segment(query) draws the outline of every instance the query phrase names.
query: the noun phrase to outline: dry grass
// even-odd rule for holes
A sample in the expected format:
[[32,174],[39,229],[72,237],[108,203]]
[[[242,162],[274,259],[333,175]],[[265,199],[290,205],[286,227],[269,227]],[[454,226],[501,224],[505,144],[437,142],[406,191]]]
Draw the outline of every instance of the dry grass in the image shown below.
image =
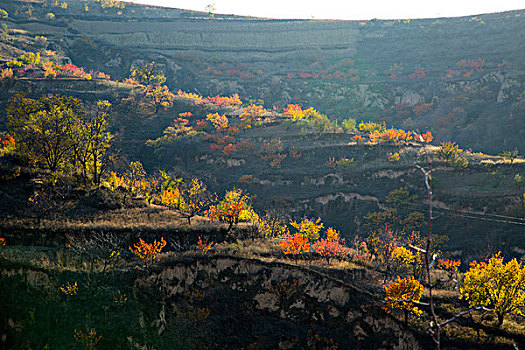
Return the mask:
[[67,218],[45,218],[41,220],[39,227],[36,219],[24,217],[2,219],[0,223],[5,230],[16,227],[38,228],[58,230],[83,230],[87,229],[94,230],[117,230],[122,231],[153,230],[158,231],[163,230],[186,229],[201,230],[206,231],[215,230],[219,227],[226,226],[219,223],[210,221],[208,217],[197,216],[191,219],[191,225],[176,212],[160,206],[152,205],[146,208],[129,208],[100,212],[91,216],[85,216],[81,219]]

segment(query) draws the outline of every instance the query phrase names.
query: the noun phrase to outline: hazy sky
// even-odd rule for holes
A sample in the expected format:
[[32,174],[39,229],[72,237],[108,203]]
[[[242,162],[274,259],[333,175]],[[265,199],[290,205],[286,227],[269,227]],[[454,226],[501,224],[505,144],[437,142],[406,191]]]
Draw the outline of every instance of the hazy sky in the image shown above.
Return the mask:
[[261,0],[257,1],[251,0],[134,0],[134,2],[155,5],[203,11],[208,4],[214,4],[217,13],[277,18],[305,18],[328,19],[394,19],[463,16],[525,8],[525,0],[390,0],[324,0],[320,1],[304,0]]

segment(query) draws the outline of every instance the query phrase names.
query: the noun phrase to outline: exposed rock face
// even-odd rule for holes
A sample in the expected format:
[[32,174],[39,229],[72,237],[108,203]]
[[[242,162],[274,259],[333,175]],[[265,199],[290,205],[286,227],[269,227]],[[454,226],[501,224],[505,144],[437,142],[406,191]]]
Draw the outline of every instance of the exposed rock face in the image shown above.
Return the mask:
[[[239,325],[231,325],[236,329],[223,330],[220,343],[236,346],[233,334],[244,331],[240,336],[245,345],[256,342],[259,337],[270,336],[282,339],[291,339],[300,334],[299,329],[313,323],[320,325],[319,331],[325,331],[340,344],[341,348],[414,349],[422,348],[415,337],[381,309],[381,305],[376,297],[358,288],[309,269],[274,263],[266,263],[229,257],[215,257],[208,259],[197,259],[190,262],[181,262],[170,264],[160,271],[138,280],[136,285],[141,289],[152,290],[148,294],[159,292],[157,302],[161,305],[166,305],[168,314],[176,310],[178,301],[191,290],[204,291],[210,312],[209,320],[213,323],[210,327],[219,327],[223,320],[234,316],[238,321]],[[286,321],[294,324],[288,327],[290,334],[284,334],[276,326]],[[266,325],[266,329],[257,328],[258,322],[275,321],[275,326]]]

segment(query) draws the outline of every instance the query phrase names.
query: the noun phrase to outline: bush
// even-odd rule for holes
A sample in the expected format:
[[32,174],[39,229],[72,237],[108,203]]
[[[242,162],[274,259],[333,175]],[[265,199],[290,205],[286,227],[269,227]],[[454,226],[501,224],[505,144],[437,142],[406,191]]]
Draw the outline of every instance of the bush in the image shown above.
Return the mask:
[[349,118],[342,121],[341,126],[344,132],[348,133],[355,132],[357,131],[356,122],[356,120],[351,118]]

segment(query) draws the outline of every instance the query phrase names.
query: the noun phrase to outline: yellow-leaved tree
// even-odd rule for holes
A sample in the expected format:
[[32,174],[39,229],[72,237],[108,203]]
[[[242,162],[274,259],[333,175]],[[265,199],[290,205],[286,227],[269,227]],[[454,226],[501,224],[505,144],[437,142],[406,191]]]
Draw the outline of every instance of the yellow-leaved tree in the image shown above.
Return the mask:
[[397,276],[396,281],[387,286],[384,286],[386,309],[387,312],[394,309],[400,309],[404,311],[405,323],[407,323],[409,313],[419,316],[423,313],[414,303],[419,301],[422,295],[423,287],[420,282],[412,277],[404,278]]
[[319,237],[319,233],[324,227],[324,225],[319,217],[315,222],[306,218],[299,222],[293,221],[289,222],[291,226],[298,230],[300,235],[308,238],[312,241],[316,241]]
[[206,186],[203,182],[194,177],[191,181],[182,183],[181,185],[179,205],[177,210],[178,210],[182,218],[186,218],[188,221],[188,225],[191,225],[191,218],[202,212],[215,200],[215,196],[208,191]]
[[505,264],[503,261],[505,259],[498,254],[494,255],[486,262],[482,262],[478,263],[475,261],[470,264],[470,268],[465,274],[464,285],[461,289],[461,298],[468,300],[470,307],[477,307],[481,306],[491,309],[496,313],[498,320],[497,327],[501,326],[506,315],[513,314],[519,314],[525,317],[525,266],[514,259]]

